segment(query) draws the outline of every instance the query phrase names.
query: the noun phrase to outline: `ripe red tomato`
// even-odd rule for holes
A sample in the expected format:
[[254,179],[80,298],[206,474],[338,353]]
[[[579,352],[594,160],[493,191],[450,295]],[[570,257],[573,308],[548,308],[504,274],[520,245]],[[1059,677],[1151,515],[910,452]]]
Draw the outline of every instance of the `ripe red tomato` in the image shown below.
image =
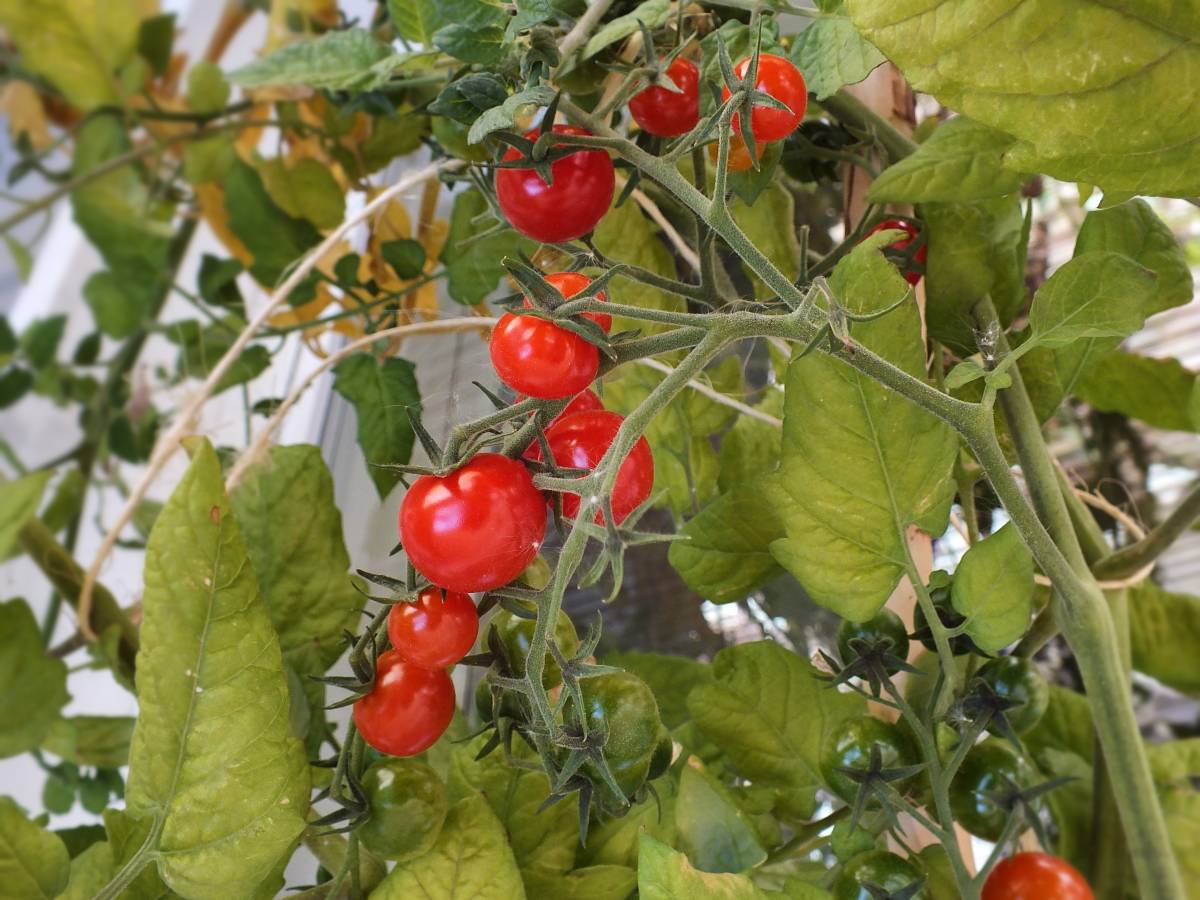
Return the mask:
[[641,129],[653,135],[667,137],[682,135],[690,131],[699,122],[699,89],[700,73],[695,63],[682,57],[676,57],[667,68],[666,73],[679,89],[679,93],[662,86],[651,86],[636,94],[629,102],[630,112]]
[[[503,168],[496,171],[496,188],[499,205],[508,220],[516,230],[537,241],[551,243],[573,240],[592,230],[611,206],[615,182],[613,162],[604,150],[580,150],[556,161],[551,165],[552,184],[547,184],[535,170],[527,168]],[[553,132],[561,134],[587,135],[587,130],[565,125],[554,125]],[[518,160],[522,154],[515,148],[510,148],[502,158],[506,161]],[[524,136],[535,141],[541,130],[535,129]]]
[[[744,172],[750,170],[754,164],[746,144],[738,132],[731,133],[729,152],[727,158],[727,169],[731,172]],[[715,163],[719,157],[719,143],[709,144],[708,152],[711,160]]]
[[597,375],[599,364],[599,349],[585,339],[549,321],[534,316],[505,313],[494,328],[490,342],[490,357],[498,377],[515,391],[541,399],[559,399],[579,393],[590,385]]
[[[597,465],[613,441],[624,417],[610,411],[602,410],[578,413],[562,417],[546,430],[546,437],[555,463],[561,467],[591,470]],[[612,507],[615,520],[618,524],[649,496],[653,485],[654,465],[649,446],[644,437],[638,440],[619,468],[612,496]],[[581,508],[578,494],[563,494],[563,515],[573,519]],[[540,459],[540,447],[535,444],[530,455]],[[602,513],[596,512],[596,523],[603,523]]]
[[452,681],[443,669],[426,669],[408,663],[395,651],[387,651],[379,656],[376,667],[376,679],[372,691],[358,700],[353,706],[353,719],[359,732],[371,747],[390,756],[412,756],[429,748],[449,726],[455,707],[455,695]]
[[982,900],[1093,900],[1093,893],[1083,876],[1067,862],[1052,855],[1036,852],[1023,852],[1000,861],[991,872],[982,890]]
[[406,493],[399,512],[399,537],[411,563],[432,582],[446,589],[466,593],[494,589],[516,578],[539,552],[546,526],[545,501],[527,468],[520,462],[497,454],[480,453],[454,472],[444,476],[421,475]]
[[[550,427],[564,417],[580,412],[604,409],[601,399],[594,391],[588,389],[583,391],[571,400],[559,415],[554,418],[546,427]],[[526,398],[522,395],[517,394],[516,403]],[[527,451],[524,456],[530,459],[536,458]]]
[[479,621],[474,603],[467,594],[431,587],[422,591],[414,602],[397,602],[388,614],[387,629],[392,646],[408,663],[425,668],[444,668],[455,664],[470,652],[477,636]]
[[[919,232],[918,228],[911,222],[897,219],[885,219],[868,231],[866,237],[885,230],[900,230],[905,232],[909,237],[901,239],[888,246],[898,251],[904,251],[916,238]],[[902,273],[907,282],[911,285],[916,285],[920,280],[923,274],[914,270],[907,270]],[[918,248],[913,257],[914,261],[924,267],[927,255],[927,244]]]
[[[546,275],[545,280],[557,289],[565,299],[569,299],[580,293],[591,284],[591,279],[579,272],[559,272]],[[611,330],[612,316],[605,313],[583,313],[582,316],[596,322],[606,333]],[[601,291],[594,296],[598,301],[607,302],[608,297]],[[527,307],[533,306],[527,297],[523,303]]]
[[[785,110],[762,106],[755,106],[752,111],[751,130],[757,142],[769,142],[785,138],[798,126],[804,115],[807,105],[807,88],[804,78],[797,68],[786,58],[770,54],[762,53],[759,58],[755,88],[784,103],[789,108]],[[751,59],[745,58],[736,65],[734,71],[738,78],[744,77]],[[732,123],[735,134],[740,129],[739,118],[735,115]],[[727,100],[731,93],[726,85],[723,91],[723,100]]]

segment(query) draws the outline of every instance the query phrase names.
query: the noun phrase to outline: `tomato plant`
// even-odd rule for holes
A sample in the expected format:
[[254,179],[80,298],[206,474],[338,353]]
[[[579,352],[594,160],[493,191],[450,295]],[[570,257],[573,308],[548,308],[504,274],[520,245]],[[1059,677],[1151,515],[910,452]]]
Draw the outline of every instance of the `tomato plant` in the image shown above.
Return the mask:
[[873,785],[886,783],[889,788],[903,791],[910,779],[906,777],[896,779],[890,770],[901,770],[913,766],[917,758],[916,751],[906,733],[894,724],[873,717],[863,716],[845,720],[825,738],[820,759],[821,771],[825,781],[836,794],[848,803],[852,803],[864,784],[870,798],[874,796]]
[[513,580],[536,556],[545,532],[544,501],[523,464],[497,454],[483,453],[445,476],[424,475],[415,481],[401,504],[399,522],[400,541],[414,566],[436,584],[452,591],[469,592],[492,589]]
[[408,662],[397,651],[387,651],[377,660],[375,682],[369,692],[354,703],[353,719],[359,733],[366,742],[381,753],[399,757],[413,756],[424,751],[434,744],[450,723],[455,706],[455,691],[449,676],[441,669],[427,669]]
[[[519,677],[525,674],[536,623],[535,618],[516,614],[508,610],[502,610],[491,620],[490,629],[503,649],[503,654],[513,673]],[[553,637],[554,642],[563,657],[571,657],[575,652],[579,642],[576,630],[569,616],[560,610],[556,620]],[[561,683],[561,669],[552,652],[547,650],[543,672],[543,684],[548,690]],[[526,606],[526,613],[533,614],[533,610]]]
[[1021,801],[1017,799],[1018,794],[1034,786],[1036,779],[1028,763],[1008,746],[995,739],[990,739],[970,749],[951,787],[950,801],[957,821],[970,833],[987,840],[995,841],[1000,838],[1008,824],[1022,815]]
[[996,697],[1005,702],[1005,707],[1002,712],[1009,725],[1017,732],[1026,732],[1036,726],[1046,711],[1049,701],[1049,687],[1030,661],[1020,657],[1007,656],[988,661],[979,669],[977,676]]
[[474,603],[467,594],[430,587],[421,591],[413,602],[397,602],[388,614],[387,633],[392,646],[408,663],[425,668],[445,668],[458,662],[469,653],[474,644],[478,631],[478,617]]

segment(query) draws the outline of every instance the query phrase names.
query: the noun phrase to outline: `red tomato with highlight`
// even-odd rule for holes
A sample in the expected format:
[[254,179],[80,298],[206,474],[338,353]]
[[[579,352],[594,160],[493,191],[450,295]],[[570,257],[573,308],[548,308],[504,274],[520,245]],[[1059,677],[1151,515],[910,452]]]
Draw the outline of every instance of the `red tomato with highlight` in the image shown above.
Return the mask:
[[399,532],[401,543],[414,567],[434,583],[445,589],[466,593],[490,590],[514,580],[528,565],[539,551],[546,528],[545,498],[533,483],[532,476],[523,463],[498,454],[479,453],[457,470],[444,476],[425,475],[417,479],[405,495],[399,512]]
[[1071,865],[1058,857],[1038,852],[1023,852],[1000,861],[991,872],[982,890],[982,900],[1093,900],[1093,893],[1083,876]]
[[[915,240],[919,232],[918,228],[912,223],[904,220],[894,219],[885,219],[868,231],[866,237],[885,230],[901,230],[910,236],[899,240],[887,246],[898,251],[903,251]],[[909,269],[902,272],[903,276],[910,285],[916,285],[922,278],[921,272]],[[924,267],[927,255],[927,244],[918,248],[913,256],[914,262]]]
[[[555,464],[561,467],[591,470],[597,465],[613,441],[623,421],[623,416],[603,410],[578,413],[561,418],[546,430],[546,436]],[[612,511],[618,525],[651,494],[654,477],[654,463],[649,445],[643,436],[636,443],[619,468],[612,496]],[[581,502],[578,494],[563,494],[563,515],[573,519],[579,511]],[[540,448],[535,444],[533,450],[536,458],[540,458]],[[594,515],[598,523],[604,522],[600,511]]]
[[629,102],[629,110],[640,128],[650,134],[663,137],[672,137],[688,133],[699,122],[699,92],[700,72],[695,63],[682,57],[676,57],[666,69],[666,74],[679,89],[678,93],[663,86],[653,85],[636,94]]
[[475,605],[467,594],[430,587],[421,592],[413,602],[397,602],[388,613],[387,630],[392,647],[409,663],[425,668],[445,668],[458,662],[470,652],[477,636],[479,621]]
[[[560,272],[546,275],[545,280],[553,286],[563,295],[564,299],[569,299],[577,295],[590,285],[592,280],[587,276],[577,272]],[[582,313],[582,317],[590,319],[598,324],[606,333],[611,330],[612,316],[605,313],[589,313]],[[607,302],[607,295],[601,290],[594,296],[598,301]],[[533,306],[527,297],[523,302],[526,307]]]
[[453,684],[445,670],[421,668],[405,661],[395,650],[380,654],[376,667],[376,679],[372,691],[354,703],[353,718],[358,731],[370,746],[384,754],[403,757],[421,753],[435,743],[449,725],[455,708],[455,694]]
[[[571,400],[559,415],[553,419],[546,427],[551,427],[555,423],[569,415],[580,412],[605,409],[601,400],[594,391],[588,389],[583,391]],[[534,457],[528,449],[523,456],[529,459],[540,459],[540,456]],[[515,401],[519,402],[526,398],[522,395],[518,395]],[[538,446],[535,442],[533,447]]]
[[[613,163],[605,150],[581,150],[555,161],[551,166],[552,184],[547,184],[533,168],[503,168],[496,171],[496,188],[498,203],[509,222],[516,230],[537,241],[551,243],[573,240],[591,231],[611,206],[615,183]],[[584,129],[556,124],[552,130],[559,134],[585,135],[591,133]],[[521,158],[521,152],[511,147],[502,158],[510,162]],[[530,140],[537,140],[541,130],[535,129],[524,136]]]
[[494,328],[490,341],[490,355],[493,367],[501,381],[517,392],[541,399],[560,399],[582,392],[596,377],[599,366],[599,349],[585,339],[547,320],[533,316],[505,313]]
[[[807,106],[807,87],[802,74],[790,61],[777,55],[762,53],[759,57],[755,88],[784,103],[789,109],[779,109],[763,106],[755,106],[752,111],[751,129],[756,142],[769,142],[783,139],[792,133],[802,120]],[[736,77],[743,78],[748,70],[750,58],[745,58],[736,65],[734,70]],[[734,133],[740,132],[739,117],[735,114],[732,123]],[[731,93],[726,85],[723,91],[723,100],[727,100]]]

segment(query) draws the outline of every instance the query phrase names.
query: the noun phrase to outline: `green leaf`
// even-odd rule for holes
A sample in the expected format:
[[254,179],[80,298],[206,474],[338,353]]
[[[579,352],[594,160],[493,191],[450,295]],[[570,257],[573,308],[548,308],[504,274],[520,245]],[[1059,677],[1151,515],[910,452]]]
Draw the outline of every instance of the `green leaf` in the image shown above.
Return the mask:
[[127,281],[110,271],[102,270],[91,274],[83,287],[83,295],[90,308],[97,327],[112,338],[122,339],[133,335],[148,318],[150,311],[145,292],[137,289],[130,290]]
[[38,625],[31,610],[24,601],[15,599],[0,604],[0,694],[6,699],[0,706],[0,758],[10,757],[38,748],[69,698],[66,688],[67,668],[63,662],[46,655]]
[[[781,454],[782,430],[780,426],[742,414],[722,438],[719,454],[720,471],[718,487],[725,493],[741,482],[756,481],[777,468]],[[768,415],[781,419],[784,403],[784,393],[780,386],[770,385],[755,408]]]
[[384,242],[380,247],[380,252],[383,258],[401,279],[412,279],[420,276],[424,268],[426,257],[426,251],[419,241],[411,239],[401,239]]
[[751,824],[732,800],[723,786],[704,771],[689,765],[682,770],[675,812],[681,848],[695,867],[704,872],[740,872],[758,865],[766,859],[767,854]]
[[[880,609],[909,565],[907,528],[913,525],[930,534],[940,534],[946,525],[954,488],[952,470],[958,442],[950,428],[913,404],[842,362],[819,353],[793,360],[788,369],[782,452],[775,506],[787,534],[769,546],[777,562],[798,579],[812,598],[843,616],[861,622]],[[894,266],[878,252],[879,237],[862,243],[836,266],[830,283],[834,294],[851,313],[867,313],[888,307],[905,296],[908,287]],[[924,345],[917,306],[910,301],[882,318],[853,325],[852,337],[914,377],[925,377]]]
[[597,865],[574,870],[564,875],[548,876],[535,875],[526,879],[527,898],[551,897],[555,900],[626,900],[637,886],[637,874],[633,868],[615,865]]
[[287,215],[310,222],[319,229],[332,229],[341,224],[345,213],[345,198],[341,188],[328,168],[315,158],[302,158],[290,166],[281,158],[275,158],[264,163],[259,169],[264,187],[271,198]]
[[474,794],[462,800],[451,808],[436,844],[430,851],[412,861],[398,864],[370,895],[371,900],[409,900],[414,897],[435,897],[441,900],[470,900],[487,896],[490,900],[524,900],[526,894],[503,827],[484,797]]
[[[108,809],[102,814],[114,862],[114,869],[119,869],[133,858],[150,834],[151,820],[136,820],[124,810]],[[120,900],[162,900],[179,896],[164,884],[156,866],[147,866],[126,889]]]
[[555,5],[549,0],[516,0],[516,14],[509,22],[506,29],[506,34],[510,39],[536,25],[553,18],[555,13]]
[[[235,316],[229,316],[223,322],[200,329],[197,322],[177,323],[166,331],[167,338],[180,346],[178,369],[180,377],[206,378],[233,344],[243,323]],[[252,380],[264,371],[270,365],[270,351],[262,344],[253,344],[244,349],[213,388],[215,394]]]
[[350,559],[344,543],[341,514],[336,506],[332,479],[317,447],[309,445],[273,446],[268,457],[249,469],[230,497],[257,579],[260,592],[277,635],[285,663],[301,678],[312,714],[323,717],[324,687],[311,679],[324,674],[342,653],[344,631],[355,632],[364,600],[349,577]]
[[187,78],[187,100],[192,109],[205,114],[221,110],[229,99],[230,87],[219,67],[209,60],[200,60],[190,68]]
[[[730,204],[730,212],[734,220],[755,246],[760,249],[777,268],[791,280],[795,280],[799,274],[800,249],[794,225],[794,201],[792,193],[776,181],[762,191],[751,206],[740,199]],[[755,275],[748,273],[754,286],[756,299],[766,299],[775,296],[774,292]]]
[[668,560],[688,585],[707,600],[716,603],[736,602],[744,599],[754,590],[780,574],[782,568],[770,549],[771,545],[785,535],[783,522],[777,511],[786,503],[786,496],[775,477],[765,477],[758,481],[739,484],[707,506],[681,529],[681,538],[670,545]]
[[16,367],[10,367],[0,375],[0,409],[7,408],[20,400],[33,386],[33,376],[26,370]]
[[1169,430],[1194,431],[1198,428],[1187,411],[1197,383],[1196,373],[1187,369],[1176,359],[1144,357],[1118,349],[1104,354],[1085,369],[1074,385],[1073,393],[1097,410],[1117,412],[1140,420],[1154,427]]
[[290,216],[274,203],[257,171],[236,158],[223,180],[230,229],[246,247],[254,259],[248,270],[258,282],[268,287],[274,286],[294,261],[319,242],[320,234],[308,221]]
[[120,103],[122,97],[114,72],[133,57],[137,48],[139,21],[145,5],[137,0],[73,0],[69,4],[56,0],[0,0],[0,23],[19,50],[21,67],[45,78],[59,90],[71,104],[85,111],[104,104]]
[[1185,594],[1169,592],[1148,579],[1129,589],[1129,606],[1136,614],[1130,616],[1130,641],[1133,667],[1179,691],[1193,695],[1200,695],[1200,674],[1194,662],[1200,652],[1200,598]]
[[36,515],[47,484],[53,472],[49,470],[42,470],[13,481],[0,481],[0,559],[6,559],[15,551],[21,530],[29,519]]
[[468,143],[476,144],[495,131],[514,127],[516,120],[525,107],[544,106],[550,103],[557,94],[547,85],[538,85],[508,96],[500,105],[489,108],[472,123],[468,133]]
[[595,822],[590,827],[586,846],[580,846],[577,862],[585,866],[614,865],[632,869],[637,869],[640,835],[646,833],[673,846],[677,841],[677,831],[674,818],[674,809],[677,786],[675,779],[664,777],[654,782],[660,803],[651,798],[632,806],[623,816]]
[[1194,113],[1191,92],[1180,86],[1194,84],[1200,67],[1200,48],[1191,38],[1200,31],[1200,13],[1193,5],[1110,4],[1096,0],[1060,0],[1047,15],[1010,14],[1014,8],[974,4],[947,15],[943,6],[919,0],[846,0],[850,15],[862,33],[899,66],[915,89],[931,94],[948,106],[1021,140],[1009,153],[1007,163],[1015,171],[1044,172],[1063,181],[1086,182],[1109,192],[1187,196],[1200,194],[1200,126]]
[[42,368],[53,362],[65,329],[66,318],[63,314],[34,320],[20,336],[20,350],[33,369]]
[[949,203],[927,203],[921,209],[927,234],[926,287],[926,317],[930,335],[965,355],[977,351],[970,309],[985,295],[991,296],[1003,324],[1008,325],[1025,303],[1023,219],[1019,199],[1011,197],[967,204]]
[[1014,526],[1010,523],[969,548],[956,569],[952,589],[952,602],[955,609],[966,618],[966,632],[983,651],[998,651],[1020,637],[1028,627],[1032,610],[1034,582],[1033,558]]
[[53,723],[41,744],[42,749],[77,765],[113,769],[126,765],[128,761],[130,746],[135,721],[132,717],[116,716],[94,716],[88,715],[58,719]]
[[91,845],[71,861],[67,888],[56,900],[92,900],[111,879],[115,871],[112,848],[105,840]]
[[509,17],[502,5],[492,0],[388,0],[387,5],[391,19],[400,35],[410,41],[427,45],[431,44],[434,34],[447,25],[458,24],[480,29],[505,24]]
[[67,887],[70,863],[66,848],[57,836],[44,830],[29,820],[12,798],[0,796],[0,884],[4,885],[5,896],[16,899],[55,898]]
[[457,23],[443,26],[432,37],[432,44],[444,52],[462,61],[482,65],[492,65],[502,61],[508,49],[505,40],[505,29],[498,25],[479,27]]
[[[548,778],[541,768],[529,769],[508,765],[503,752],[498,750],[481,759],[474,758],[487,742],[486,734],[461,744],[452,751],[448,790],[451,802],[483,794],[506,833],[512,854],[527,886],[538,878],[550,878],[563,875],[573,867],[578,839],[578,806],[574,798],[559,802],[543,810],[543,806],[550,794]],[[522,743],[512,749],[518,760],[537,763],[537,757]]]
[[329,31],[313,39],[288,45],[246,65],[229,74],[230,81],[244,88],[254,88],[270,86],[303,86],[325,90],[358,92],[375,90],[385,85],[395,71],[407,60],[364,29],[353,28],[340,31]]
[[141,650],[138,659],[139,714],[133,738],[126,802],[129,815],[151,822],[149,850],[157,851],[159,873],[174,890],[196,900],[255,895],[260,886],[274,891],[281,883],[271,871],[291,850],[304,827],[308,803],[309,769],[302,745],[288,731],[288,687],[279,645],[258,589],[245,543],[227,501],[218,456],[206,441],[194,446],[193,461],[157,518],[146,551]]
[[[452,298],[460,303],[471,305],[479,304],[494,291],[505,270],[500,261],[507,256],[517,256],[523,249],[531,253],[535,245],[510,228],[501,227],[498,221],[487,214],[488,206],[485,198],[477,189],[470,189],[459,194],[455,199],[447,239],[440,257],[447,270],[447,288]],[[485,237],[479,238],[486,232],[491,232]]]
[[20,278],[24,282],[28,282],[33,266],[33,258],[28,248],[9,234],[3,235],[4,242],[11,256]]
[[807,660],[768,640],[721,649],[713,660],[713,682],[697,686],[688,697],[688,708],[698,728],[723,750],[735,771],[755,784],[795,791],[801,804],[812,807],[814,790],[824,784],[819,767],[819,752],[826,734],[843,719],[863,712],[865,703],[859,695],[830,690]]
[[387,358],[381,362],[371,353],[363,352],[347,357],[334,368],[334,389],[353,405],[357,420],[357,437],[373,481],[382,500],[400,480],[400,473],[384,466],[409,463],[415,437],[407,412],[420,413],[421,407],[414,364],[398,357]]
[[238,159],[233,133],[222,133],[213,136],[188,142],[184,149],[184,178],[191,184],[196,185],[221,181]]
[[826,98],[844,86],[860,82],[877,66],[884,62],[884,55],[861,36],[850,20],[844,15],[822,15],[811,20],[810,24],[796,37],[789,55],[804,76],[808,89],[819,100]]
[[1154,292],[1145,300],[1144,309],[1147,316],[1188,303],[1192,300],[1194,283],[1186,255],[1169,227],[1145,200],[1135,199],[1118,205],[1088,213],[1077,235],[1074,256],[1102,250],[1123,254],[1158,275]]
[[641,26],[639,22],[652,30],[659,28],[666,23],[670,15],[671,3],[667,0],[644,0],[631,11],[608,22],[589,39],[583,50],[583,58],[588,59],[607,47],[637,32]]
[[693,900],[765,900],[769,896],[745,876],[738,874],[710,874],[695,869],[684,854],[673,850],[649,834],[641,836],[638,870],[638,895],[641,900],[679,900],[684,897]]
[[1013,137],[961,115],[941,125],[918,148],[916,152],[885,169],[868,189],[868,198],[874,203],[924,203],[931,202],[962,203],[999,197],[1014,193],[1021,187],[1022,176],[1003,167],[1003,155],[1014,144]]
[[687,696],[694,686],[711,682],[712,675],[710,666],[687,657],[645,652],[628,651],[608,654],[603,658],[603,663],[632,672],[648,684],[654,693],[662,720],[668,729],[674,729],[691,718],[687,706]]
[[1047,710],[1034,728],[1021,737],[1032,754],[1039,755],[1044,749],[1054,749],[1075,754],[1091,764],[1095,737],[1090,708],[1086,696],[1066,688],[1051,683]]
[[1036,292],[1030,311],[1032,340],[1044,347],[1063,347],[1083,338],[1124,338],[1141,327],[1145,319],[1145,304],[1155,290],[1155,274],[1122,255],[1104,250],[1076,256],[1057,270]]

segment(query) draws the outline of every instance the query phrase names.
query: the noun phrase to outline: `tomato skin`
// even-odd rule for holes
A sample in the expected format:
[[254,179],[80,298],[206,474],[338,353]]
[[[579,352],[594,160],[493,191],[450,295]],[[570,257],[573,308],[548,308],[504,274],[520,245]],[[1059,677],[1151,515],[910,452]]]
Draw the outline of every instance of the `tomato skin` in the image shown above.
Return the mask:
[[1022,852],[1002,860],[992,870],[982,890],[981,900],[1094,900],[1093,892],[1080,872],[1063,859],[1041,852]]
[[[554,162],[551,167],[552,183],[548,185],[534,169],[498,168],[495,182],[499,206],[512,226],[524,235],[543,243],[554,243],[572,240],[590,232],[606,213],[611,205],[615,184],[614,165],[605,150],[580,150]],[[591,133],[575,126],[555,125],[552,130],[557,134],[586,135]],[[521,158],[521,152],[511,147],[503,157],[505,162]],[[524,135],[534,142],[540,134],[539,128]]]
[[[546,436],[555,464],[561,467],[593,470],[613,441],[623,421],[623,417],[606,409],[561,417],[546,430]],[[620,523],[649,496],[653,486],[654,474],[653,458],[648,444],[643,436],[637,441],[627,457],[621,463],[612,494],[612,509],[616,523]],[[580,510],[580,498],[578,494],[564,493],[562,499],[564,517],[574,518]],[[541,459],[540,445],[534,444],[526,454]],[[603,513],[598,511],[595,516],[596,523],[603,523]]]
[[437,773],[426,763],[413,759],[384,758],[372,764],[363,775],[362,783],[370,809],[370,818],[354,830],[362,842],[374,854],[388,860],[406,860],[420,855],[432,847],[441,831],[448,809],[446,789]]
[[[908,734],[897,725],[868,715],[845,719],[826,737],[820,753],[820,769],[826,783],[833,792],[848,804],[854,803],[860,785],[839,769],[845,768],[867,770],[873,745],[879,748],[883,769],[896,768],[915,764],[918,758],[916,750]],[[891,782],[891,786],[903,793],[905,786],[903,782]],[[868,802],[869,807],[878,806],[877,798]]]
[[395,603],[388,614],[387,629],[392,647],[409,663],[425,668],[444,668],[454,665],[470,652],[478,632],[478,615],[474,604],[468,594],[431,587],[420,592],[415,601]]
[[1035,783],[1035,776],[1030,766],[1006,744],[994,739],[988,739],[972,748],[968,753],[950,788],[951,809],[957,822],[970,833],[985,840],[994,842],[999,839],[1005,825],[1012,813],[1002,805],[993,801],[989,795],[1008,792],[1014,783],[1019,789],[1027,789]]
[[[862,641],[867,644],[881,647],[890,641],[890,648],[887,652],[903,661],[908,657],[909,640],[904,623],[897,614],[888,609],[884,608],[871,619],[860,623],[844,620],[840,626],[837,637],[837,645],[844,666],[857,658],[857,654],[851,645],[851,641]],[[888,674],[894,674],[900,669],[896,666],[887,666]]]
[[1014,705],[1002,713],[1009,724],[1018,734],[1028,731],[1039,722],[1048,707],[1050,689],[1032,662],[1022,657],[1008,656],[987,661],[977,672],[977,677],[986,682],[996,694],[1012,701]]
[[[785,110],[756,105],[752,110],[751,129],[756,142],[770,142],[785,138],[793,132],[803,118],[808,103],[806,82],[798,69],[787,59],[773,54],[761,53],[759,58],[755,88],[784,103],[789,109]],[[751,62],[748,56],[734,67],[735,76],[743,78]],[[731,121],[734,133],[740,132],[739,116],[735,115]],[[723,89],[722,100],[727,100],[732,95],[727,86]]]
[[[527,670],[526,662],[535,628],[535,620],[518,616],[505,609],[500,609],[490,622],[503,646],[513,674],[517,677],[523,677]],[[571,619],[560,608],[552,638],[565,658],[573,656],[579,644],[578,635]],[[543,687],[549,691],[561,683],[561,670],[553,655],[547,651],[542,677]],[[531,613],[534,607],[526,605]]]
[[490,358],[498,377],[507,385],[520,393],[541,399],[559,399],[579,393],[594,381],[599,367],[599,352],[596,346],[577,335],[549,321],[533,316],[505,313],[494,328],[490,342]]
[[[842,868],[833,888],[833,897],[837,900],[872,900],[876,897],[898,892],[922,878],[922,873],[914,864],[895,854],[881,850],[870,850],[851,858]],[[919,891],[915,897],[920,898],[925,895]]]
[[[544,279],[559,291],[565,299],[569,299],[577,295],[590,285],[592,280],[582,273],[574,272],[560,272],[547,274]],[[582,313],[582,317],[590,319],[598,324],[606,333],[610,332],[612,323],[612,316],[605,313],[593,313]],[[602,302],[607,302],[607,295],[601,290],[595,295],[595,299]],[[527,296],[523,302],[526,307],[532,306]]]
[[406,757],[421,753],[437,741],[451,721],[455,706],[454,684],[443,669],[424,669],[406,662],[395,650],[380,654],[376,667],[376,679],[372,691],[354,703],[353,719],[360,734],[371,747],[389,756]]
[[[735,131],[731,135],[726,167],[729,172],[745,172],[753,168],[754,164],[746,144],[739,133]],[[719,143],[709,144],[708,152],[711,160],[715,163],[719,157]]]
[[612,798],[611,789],[605,789],[598,770],[587,762],[584,767],[596,783],[601,793],[621,803],[632,796],[647,779],[660,737],[661,720],[655,696],[644,681],[631,673],[622,671],[580,679],[579,683],[583,699],[583,712],[572,705],[566,716],[567,722],[579,728],[585,716],[588,732],[602,731],[607,735],[604,745],[604,757],[623,794],[623,798]]
[[[919,233],[918,228],[910,222],[897,219],[885,219],[868,231],[866,237],[885,230],[901,230],[909,236],[887,246],[898,251],[903,251],[914,241]],[[928,246],[924,245],[918,248],[913,257],[914,261],[923,267],[926,261]],[[907,270],[902,273],[908,283],[915,286],[921,279],[922,275],[919,271]]]
[[545,498],[533,483],[532,476],[522,463],[494,453],[479,453],[456,471],[444,476],[423,475],[414,482],[402,501],[399,516],[399,537],[411,563],[432,582],[446,589],[466,593],[490,590],[514,580],[537,555],[546,529]]
[[651,86],[636,94],[629,102],[630,113],[641,129],[650,134],[663,137],[672,137],[688,133],[699,122],[699,90],[700,72],[695,63],[682,57],[676,57],[667,68],[666,74],[681,91],[674,92],[663,86]]

